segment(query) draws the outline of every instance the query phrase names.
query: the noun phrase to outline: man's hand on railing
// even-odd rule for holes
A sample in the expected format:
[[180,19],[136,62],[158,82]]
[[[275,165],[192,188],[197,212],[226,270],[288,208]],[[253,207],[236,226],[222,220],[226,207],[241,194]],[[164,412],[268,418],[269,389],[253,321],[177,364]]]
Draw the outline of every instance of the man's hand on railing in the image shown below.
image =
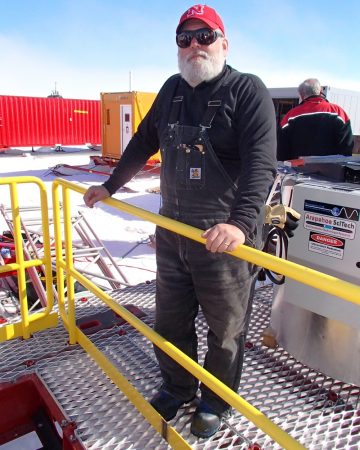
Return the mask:
[[86,206],[90,208],[92,208],[96,202],[103,200],[111,196],[110,195],[110,194],[104,186],[100,185],[101,186],[91,186],[85,193],[83,198]]

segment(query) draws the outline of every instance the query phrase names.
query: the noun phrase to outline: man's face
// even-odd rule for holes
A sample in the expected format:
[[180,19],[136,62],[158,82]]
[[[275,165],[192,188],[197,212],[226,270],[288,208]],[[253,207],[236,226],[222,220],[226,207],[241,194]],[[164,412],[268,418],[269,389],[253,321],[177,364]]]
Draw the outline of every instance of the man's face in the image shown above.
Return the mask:
[[[181,74],[186,81],[192,86],[194,87],[204,81],[210,80],[218,75],[222,71],[227,53],[228,47],[227,39],[223,37],[218,37],[214,43],[207,46],[199,44],[195,38],[193,38],[189,47],[185,48],[178,48],[178,63]],[[197,19],[192,19],[185,22],[181,30],[182,31],[192,31],[204,28],[209,28],[205,23]]]

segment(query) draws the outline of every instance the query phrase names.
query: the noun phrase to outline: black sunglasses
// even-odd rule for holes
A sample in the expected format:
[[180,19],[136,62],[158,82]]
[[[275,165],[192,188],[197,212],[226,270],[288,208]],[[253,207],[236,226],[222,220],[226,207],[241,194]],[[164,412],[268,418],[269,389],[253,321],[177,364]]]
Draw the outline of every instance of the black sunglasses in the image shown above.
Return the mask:
[[212,44],[216,41],[218,37],[223,37],[222,34],[214,30],[207,28],[204,28],[192,31],[190,30],[186,30],[181,32],[176,35],[176,42],[179,48],[186,48],[190,46],[193,38],[195,38],[200,45],[204,45],[208,46]]

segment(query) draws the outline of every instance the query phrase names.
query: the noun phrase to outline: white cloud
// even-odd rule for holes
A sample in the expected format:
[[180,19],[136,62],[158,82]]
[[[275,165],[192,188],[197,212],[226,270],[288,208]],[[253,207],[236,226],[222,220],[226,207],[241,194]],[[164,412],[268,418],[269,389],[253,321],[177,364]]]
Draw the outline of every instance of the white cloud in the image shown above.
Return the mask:
[[[55,54],[29,46],[25,41],[10,39],[0,35],[0,48],[7,50],[2,53],[2,67],[8,70],[0,70],[0,86],[2,95],[36,96],[43,97],[49,95],[54,88],[56,82],[57,89],[64,98],[100,99],[100,92],[127,92],[129,89],[148,92],[157,92],[167,77],[173,73],[170,68],[166,74],[163,68],[153,67],[137,67],[131,70],[115,68],[109,71],[109,64],[103,68],[100,62],[85,66],[80,63],[77,67],[70,66],[57,58]],[[130,71],[131,73],[131,87],[130,84]]]
[[[235,31],[231,37],[228,63],[241,72],[249,72],[258,75],[265,83],[269,87],[288,87],[297,86],[304,80],[311,77],[317,77],[323,85],[328,85],[338,88],[360,91],[360,81],[358,77],[353,76],[349,76],[347,71],[343,69],[341,65],[334,64],[334,58],[331,58],[330,63],[322,59],[315,58],[311,63],[306,61],[307,55],[298,54],[295,49],[289,55],[279,49],[279,51],[274,51],[272,47],[260,46],[258,42],[249,37]],[[356,74],[356,69],[352,73]]]
[[[150,66],[143,66],[140,61],[136,67],[124,67],[127,62],[121,62],[121,56],[115,60],[113,66],[107,59],[104,65],[96,56],[93,63],[79,61],[78,65],[71,65],[47,49],[39,49],[18,38],[10,38],[0,34],[0,48],[5,49],[2,53],[2,69],[0,73],[0,94],[5,95],[35,96],[44,97],[50,94],[56,85],[58,90],[64,98],[100,99],[100,92],[126,92],[130,90],[149,92],[158,92],[164,81],[177,70],[176,63],[176,56],[171,48]],[[230,41],[230,50],[228,62],[237,70],[254,73],[262,79],[268,87],[278,87],[297,86],[302,80],[313,76],[319,78],[322,84],[344,89],[356,90],[360,91],[360,80],[350,76],[342,77],[337,74],[335,66],[323,67],[319,70],[316,66],[309,69],[299,60],[286,63],[280,52],[275,54],[262,47],[244,36],[234,33]]]

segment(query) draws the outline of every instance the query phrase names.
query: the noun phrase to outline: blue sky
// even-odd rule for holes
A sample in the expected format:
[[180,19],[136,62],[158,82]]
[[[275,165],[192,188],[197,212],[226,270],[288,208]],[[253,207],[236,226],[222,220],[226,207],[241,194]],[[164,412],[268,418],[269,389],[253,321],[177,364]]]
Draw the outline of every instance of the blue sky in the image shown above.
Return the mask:
[[[175,42],[175,29],[180,16],[192,3],[176,0],[139,1],[103,0],[0,0],[0,95],[48,96],[56,86],[64,98],[100,99],[100,92],[122,92],[130,90],[152,92],[157,92],[167,77],[177,71],[177,50]],[[223,19],[230,47],[227,62],[239,71],[256,73],[270,87],[296,86],[307,77],[318,77],[322,84],[345,89],[360,90],[360,0],[327,1],[291,0],[213,0],[207,4],[216,9]]]

